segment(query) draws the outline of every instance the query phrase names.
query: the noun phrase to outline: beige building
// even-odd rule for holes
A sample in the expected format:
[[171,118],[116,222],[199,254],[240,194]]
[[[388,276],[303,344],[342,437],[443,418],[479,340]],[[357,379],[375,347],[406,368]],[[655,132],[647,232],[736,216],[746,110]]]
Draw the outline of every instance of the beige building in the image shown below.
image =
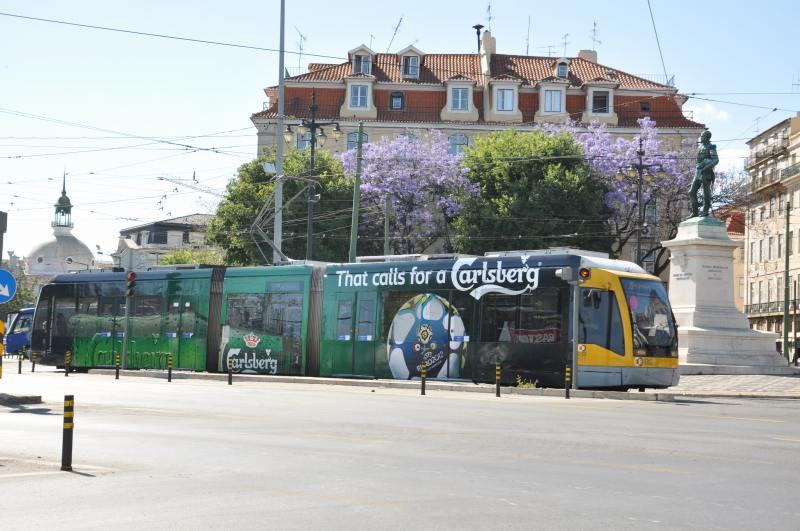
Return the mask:
[[750,155],[746,162],[750,192],[750,207],[747,213],[744,244],[746,259],[745,273],[746,301],[745,310],[752,328],[782,334],[777,345],[782,348],[784,291],[785,287],[785,257],[789,257],[789,273],[788,277],[790,309],[789,343],[793,346],[798,327],[791,325],[794,319],[800,279],[800,209],[800,120],[799,115],[784,120],[749,140]]
[[127,270],[142,270],[159,264],[160,257],[180,249],[220,251],[218,247],[208,244],[206,236],[209,224],[213,216],[208,214],[193,214],[137,226],[121,230],[117,250],[113,255],[115,266],[121,267]]

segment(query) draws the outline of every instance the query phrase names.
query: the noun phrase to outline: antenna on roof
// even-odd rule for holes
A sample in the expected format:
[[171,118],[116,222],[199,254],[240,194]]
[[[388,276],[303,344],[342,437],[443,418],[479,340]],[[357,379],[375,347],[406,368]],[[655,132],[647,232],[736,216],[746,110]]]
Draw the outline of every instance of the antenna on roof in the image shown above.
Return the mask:
[[592,49],[594,52],[596,49],[596,45],[598,44],[602,44],[601,40],[597,39],[597,22],[595,21],[594,20],[591,38],[593,44]]
[[370,48],[371,50],[373,46],[373,42],[375,38],[375,35],[371,34],[370,35]]
[[390,49],[402,23],[404,15],[401,14],[400,18],[397,24],[394,28],[394,31],[391,39],[390,40],[389,44],[387,47],[386,53],[389,53]]
[[539,49],[547,49],[547,53],[548,57],[552,57],[552,51],[555,46],[556,45],[545,45],[547,46],[541,46],[536,48]]
[[563,52],[563,56],[566,57],[566,55],[567,45],[570,43],[567,41],[567,37],[570,35],[567,33],[565,34],[564,34],[562,38]]
[[530,55],[529,51],[530,43],[531,22],[531,18],[529,14],[528,19],[528,23],[526,41],[526,55]]
[[491,25],[492,21],[494,18],[491,13],[491,1],[489,1],[487,7],[486,12],[487,30],[491,32]]
[[304,48],[304,42],[308,39],[295,25],[295,29],[297,32],[300,40],[296,43],[298,48],[298,74],[302,73],[300,69],[301,67],[301,61]]

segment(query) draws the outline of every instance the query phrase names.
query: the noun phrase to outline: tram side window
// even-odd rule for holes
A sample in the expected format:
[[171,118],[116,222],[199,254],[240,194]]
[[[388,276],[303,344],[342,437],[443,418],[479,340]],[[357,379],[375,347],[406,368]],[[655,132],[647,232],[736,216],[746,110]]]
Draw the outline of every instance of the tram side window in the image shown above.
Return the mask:
[[268,293],[265,298],[264,323],[264,331],[269,334],[282,337],[300,338],[302,322],[302,315],[303,293]]
[[624,355],[624,341],[621,318],[619,308],[613,292],[590,288],[582,288],[579,315],[579,342],[599,345],[619,355]]
[[561,328],[562,318],[559,292],[557,288],[540,288],[533,293],[520,296],[496,295],[487,295],[482,299],[481,330],[480,342],[496,342],[546,344],[559,343],[562,339]]
[[336,332],[337,340],[351,340],[352,315],[352,302],[348,300],[338,301]]
[[374,340],[373,333],[374,335],[375,319],[375,302],[369,299],[359,300],[358,309],[358,317],[357,324],[356,339],[360,341],[365,341]]
[[32,334],[32,348],[40,350],[44,350],[48,346],[49,336],[48,324],[50,320],[50,307],[49,286],[44,286],[42,290],[34,316],[34,324]]
[[260,294],[230,294],[227,299],[227,322],[233,328],[255,332],[262,332],[264,296]]

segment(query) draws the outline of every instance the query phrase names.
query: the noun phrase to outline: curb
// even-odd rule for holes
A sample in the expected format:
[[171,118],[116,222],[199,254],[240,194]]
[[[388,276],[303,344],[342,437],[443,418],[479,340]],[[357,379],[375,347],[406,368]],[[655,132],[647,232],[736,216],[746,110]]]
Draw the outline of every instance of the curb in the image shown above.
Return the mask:
[[40,404],[43,402],[41,396],[19,396],[0,393],[0,405],[12,406],[17,405]]
[[[238,381],[328,385],[338,385],[354,387],[375,388],[408,389],[415,390],[419,388],[419,381],[332,378],[297,376],[280,376],[233,374]],[[673,402],[676,394],[667,392],[640,393],[616,391],[570,390],[570,396],[576,398],[589,398],[600,399]],[[426,389],[458,392],[495,394],[495,385],[488,384],[442,382],[427,380]],[[564,397],[564,390],[555,388],[531,388],[501,387],[501,394],[510,395]],[[198,373],[173,371],[172,380],[186,379],[227,381],[227,373]],[[153,370],[120,370],[120,376],[167,379],[167,371]],[[115,369],[90,369],[91,374],[115,375]]]

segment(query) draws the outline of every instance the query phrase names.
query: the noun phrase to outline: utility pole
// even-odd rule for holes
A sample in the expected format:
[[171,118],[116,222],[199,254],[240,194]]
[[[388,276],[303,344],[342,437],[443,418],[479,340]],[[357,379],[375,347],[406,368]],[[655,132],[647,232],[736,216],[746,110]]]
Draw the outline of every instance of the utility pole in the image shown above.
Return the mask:
[[277,177],[274,190],[274,199],[275,209],[273,242],[275,246],[273,253],[273,263],[277,263],[282,259],[281,252],[282,245],[283,191],[283,145],[281,136],[284,130],[285,94],[284,46],[285,36],[285,0],[281,0],[280,5],[279,69],[278,112],[275,136],[276,140],[275,169]]
[[363,122],[360,122],[359,125],[357,141],[356,164],[351,224],[350,244],[349,251],[349,262],[355,262],[357,255],[357,238],[360,202],[360,189],[361,173],[363,138]]
[[791,200],[787,200],[786,206],[785,217],[784,252],[784,293],[783,316],[783,355],[787,358],[787,362],[791,362],[791,357],[789,351],[788,337],[789,319],[789,300],[790,296],[789,273],[789,255],[788,251],[790,222]]

